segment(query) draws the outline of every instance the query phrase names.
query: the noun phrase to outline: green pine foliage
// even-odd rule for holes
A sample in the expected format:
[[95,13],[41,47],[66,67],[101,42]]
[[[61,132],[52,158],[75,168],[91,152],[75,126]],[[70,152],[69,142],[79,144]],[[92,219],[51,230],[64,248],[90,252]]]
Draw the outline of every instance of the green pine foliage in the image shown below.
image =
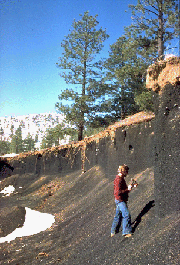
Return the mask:
[[10,152],[10,142],[2,140],[0,140],[0,156],[4,155],[5,154],[9,154]]
[[59,102],[56,103],[56,109],[64,114],[68,122],[73,122],[78,131],[78,140],[83,139],[83,130],[87,136],[97,130],[106,127],[115,121],[142,110],[154,111],[153,97],[151,92],[146,89],[145,81],[147,68],[158,59],[164,56],[164,53],[172,53],[168,48],[170,43],[179,36],[179,23],[178,0],[137,0],[137,5],[129,5],[132,13],[132,24],[124,28],[124,34],[118,38],[114,44],[110,45],[109,56],[104,60],[96,61],[97,56],[103,47],[103,43],[108,37],[105,30],[97,29],[98,22],[97,15],[93,18],[87,11],[81,16],[81,20],[73,23],[70,33],[66,36],[61,45],[64,51],[57,65],[63,70],[60,74],[71,88],[68,88],[59,95]]
[[109,57],[106,61],[105,64],[107,71],[106,79],[111,89],[111,96],[106,104],[112,102],[110,110],[112,116],[114,112],[115,117],[123,119],[128,115],[141,110],[154,110],[152,93],[146,89],[145,83],[146,71],[149,65],[151,65],[156,59],[164,54],[165,49],[167,50],[168,45],[178,34],[178,22],[177,1],[147,0],[138,1],[137,5],[130,5],[132,12],[132,25],[125,27],[124,35],[118,38],[116,42],[110,46]]
[[12,137],[10,148],[10,152],[12,153],[14,153],[18,154],[23,152],[24,151],[23,148],[22,132],[22,129],[20,125],[15,132],[14,136],[13,134]]
[[77,130],[71,126],[68,125],[68,126],[63,123],[61,124],[59,124],[53,128],[48,129],[46,132],[46,134],[42,141],[41,145],[41,149],[50,148],[54,146],[56,146],[60,145],[61,140],[65,140],[68,135],[72,141],[77,139]]
[[141,56],[146,58],[154,56],[157,57],[163,56],[165,49],[168,49],[168,44],[172,42],[170,41],[175,38],[179,38],[179,19],[178,0],[138,0],[136,5],[129,5],[132,11],[132,24],[128,27],[126,27],[126,33],[131,40],[135,40],[132,42],[136,43],[139,48],[139,53]]
[[35,141],[30,134],[29,132],[27,136],[23,141],[23,150],[24,152],[33,151],[35,150]]
[[[35,141],[29,133],[26,138],[23,141],[22,136],[22,129],[21,125],[20,125],[15,132],[15,135],[14,132],[14,128],[12,125],[11,130],[11,142],[9,144],[9,149],[10,153],[14,153],[18,154],[23,152],[34,151],[35,149]],[[9,153],[8,151],[7,153]]]
[[60,75],[65,80],[67,84],[76,85],[63,91],[59,96],[59,102],[56,103],[57,110],[65,115],[68,122],[72,122],[78,130],[78,140],[83,140],[83,131],[87,121],[91,119],[100,110],[99,106],[100,102],[98,101],[105,92],[101,85],[102,75],[102,62],[95,58],[99,54],[103,47],[103,43],[108,37],[106,31],[98,27],[97,15],[93,17],[89,15],[89,12],[85,12],[84,15],[81,15],[81,20],[73,22],[71,31],[64,39],[61,45],[64,51],[59,59],[58,67],[63,70]]

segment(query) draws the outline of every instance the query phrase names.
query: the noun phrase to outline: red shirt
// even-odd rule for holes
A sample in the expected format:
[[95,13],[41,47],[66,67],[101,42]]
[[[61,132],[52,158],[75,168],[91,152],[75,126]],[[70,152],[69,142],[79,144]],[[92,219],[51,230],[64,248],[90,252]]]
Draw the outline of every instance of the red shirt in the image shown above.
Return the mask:
[[123,201],[126,202],[128,201],[128,192],[129,194],[128,188],[124,179],[125,178],[119,175],[116,175],[116,178],[114,180],[114,195],[115,199],[121,202]]

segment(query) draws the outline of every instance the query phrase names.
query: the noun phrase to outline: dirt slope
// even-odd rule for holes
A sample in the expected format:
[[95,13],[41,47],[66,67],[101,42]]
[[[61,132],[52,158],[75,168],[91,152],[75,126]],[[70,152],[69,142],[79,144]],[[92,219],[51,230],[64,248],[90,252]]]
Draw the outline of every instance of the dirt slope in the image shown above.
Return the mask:
[[[148,168],[144,171],[134,176],[140,185],[130,193],[129,202],[129,207],[132,217],[134,233],[133,237],[129,239],[124,239],[121,234],[121,230],[112,239],[110,236],[110,230],[115,210],[113,194],[113,182],[114,176],[105,177],[102,168],[95,167],[85,173],[77,172],[64,176],[57,175],[55,176],[40,176],[29,174],[20,176],[16,175],[9,177],[0,183],[0,190],[9,185],[13,185],[16,189],[15,193],[9,197],[0,197],[1,209],[5,217],[5,209],[15,207],[29,207],[46,213],[50,213],[54,215],[56,220],[50,229],[35,235],[21,238],[17,238],[9,243],[5,242],[0,244],[0,264],[26,265],[47,264],[83,265],[87,264],[100,265],[108,264],[111,265],[132,265],[136,264],[141,265],[171,264],[178,265],[178,233],[179,217],[174,213],[160,220],[155,219],[154,195],[153,191],[154,177],[153,168]],[[22,215],[15,218],[13,214],[13,219],[5,221],[18,223],[18,218],[22,218]],[[131,180],[132,174],[126,178],[127,184]]]

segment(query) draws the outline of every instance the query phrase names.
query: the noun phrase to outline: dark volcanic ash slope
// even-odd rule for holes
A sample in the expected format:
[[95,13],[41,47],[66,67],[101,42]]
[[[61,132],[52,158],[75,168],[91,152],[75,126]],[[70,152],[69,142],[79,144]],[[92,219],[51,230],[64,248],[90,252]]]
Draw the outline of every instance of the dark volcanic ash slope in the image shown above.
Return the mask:
[[[83,174],[76,172],[64,176],[58,175],[51,176],[43,175],[38,176],[33,174],[11,176],[0,183],[0,190],[9,185],[13,185],[16,189],[14,194],[9,197],[4,197],[0,198],[1,208],[3,212],[3,218],[5,218],[5,209],[10,209],[18,207],[27,207],[42,212],[54,214],[56,220],[50,229],[32,236],[17,238],[9,243],[5,242],[0,244],[0,264],[26,265],[45,264],[86,265],[84,264],[102,265],[106,264],[113,265],[123,265],[136,264],[140,265],[173,264],[175,265],[179,263],[178,258],[178,234],[179,218],[175,212],[168,216],[159,220],[155,218],[153,189],[154,185],[154,177],[153,168],[148,168],[144,171],[133,176],[140,185],[130,193],[129,202],[129,207],[132,217],[134,233],[133,237],[129,239],[124,239],[121,234],[121,230],[112,239],[110,236],[110,230],[115,211],[113,192],[113,182],[114,176],[109,176],[107,179],[102,169],[98,167],[94,167]],[[13,214],[13,220],[18,224],[18,218],[22,218],[21,214],[15,218]],[[129,175],[126,180],[130,182],[132,175]],[[7,218],[10,211],[7,211]]]

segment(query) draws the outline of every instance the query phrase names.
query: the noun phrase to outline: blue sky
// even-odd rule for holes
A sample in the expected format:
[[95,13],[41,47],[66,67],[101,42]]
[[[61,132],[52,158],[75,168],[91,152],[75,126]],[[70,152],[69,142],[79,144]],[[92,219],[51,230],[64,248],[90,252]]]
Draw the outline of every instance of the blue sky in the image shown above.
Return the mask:
[[88,10],[91,15],[98,14],[99,26],[106,30],[110,37],[104,44],[105,45],[101,53],[101,57],[108,57],[109,45],[114,43],[123,33],[124,27],[131,24],[131,13],[128,4],[136,4],[138,0],[41,0],[4,0],[0,2],[0,31],[1,37],[0,44],[1,48],[0,57],[0,73],[1,77],[0,86],[0,116],[6,116],[23,115],[48,112],[55,112],[55,104],[61,91],[67,87],[64,81],[59,75],[60,70],[55,66],[62,53],[61,43],[64,38],[68,34],[74,19],[79,21],[80,17],[79,14],[83,14]]

